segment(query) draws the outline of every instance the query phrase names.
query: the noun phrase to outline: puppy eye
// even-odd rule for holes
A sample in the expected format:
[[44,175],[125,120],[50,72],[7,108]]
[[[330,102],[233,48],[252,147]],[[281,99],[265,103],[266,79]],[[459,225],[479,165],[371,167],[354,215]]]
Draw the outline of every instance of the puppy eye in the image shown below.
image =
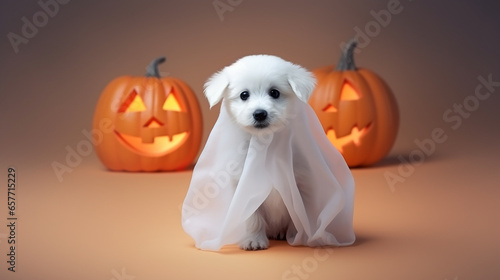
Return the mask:
[[240,98],[244,101],[248,99],[250,95],[248,91],[244,91],[240,93]]
[[280,92],[279,91],[275,89],[271,89],[269,93],[270,96],[275,99],[279,98],[280,94]]

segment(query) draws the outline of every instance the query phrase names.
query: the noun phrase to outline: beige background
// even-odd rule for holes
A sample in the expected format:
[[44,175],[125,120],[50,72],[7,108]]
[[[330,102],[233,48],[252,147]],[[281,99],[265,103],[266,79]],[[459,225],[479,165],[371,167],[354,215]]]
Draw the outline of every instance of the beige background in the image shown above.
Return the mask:
[[[210,111],[202,93],[202,84],[214,72],[247,54],[264,53],[277,55],[312,69],[337,62],[340,44],[355,35],[357,28],[364,30],[375,19],[371,13],[386,9],[389,1],[219,1],[237,5],[219,17],[211,1],[69,1],[15,53],[7,37],[8,32],[22,34],[23,16],[32,21],[33,15],[42,10],[37,1],[1,1],[0,6],[0,113],[0,182],[0,222],[7,224],[6,186],[8,166],[16,166],[18,180],[17,273],[7,272],[7,227],[0,226],[0,279],[120,279],[122,272],[138,279],[368,279],[496,279],[500,277],[500,222],[499,149],[497,144],[500,139],[499,87],[469,115],[455,131],[442,114],[473,95],[480,75],[500,82],[500,36],[499,5],[489,1],[401,1],[401,13],[391,15],[391,22],[373,34],[356,55],[356,64],[378,72],[394,90],[401,112],[401,128],[390,156],[375,167],[352,170],[356,181],[355,226],[359,241],[352,247],[327,249],[293,248],[282,242],[272,242],[270,250],[245,253],[230,247],[217,254],[195,250],[192,241],[181,229],[179,208],[189,184],[191,170],[175,173],[120,173],[106,171],[94,154],[82,158],[82,162],[59,182],[51,167],[53,161],[64,163],[67,146],[74,148],[85,139],[81,130],[89,130],[94,107],[102,89],[115,77],[123,75],[143,75],[150,60],[161,55],[167,55],[167,62],[160,69],[163,73],[183,79],[196,91],[203,111],[205,142],[218,114],[218,107]],[[435,128],[442,128],[448,138],[408,176],[391,188],[383,175],[403,168],[398,156],[406,159],[417,147],[413,141],[430,137]],[[288,274],[295,267],[303,274]]]

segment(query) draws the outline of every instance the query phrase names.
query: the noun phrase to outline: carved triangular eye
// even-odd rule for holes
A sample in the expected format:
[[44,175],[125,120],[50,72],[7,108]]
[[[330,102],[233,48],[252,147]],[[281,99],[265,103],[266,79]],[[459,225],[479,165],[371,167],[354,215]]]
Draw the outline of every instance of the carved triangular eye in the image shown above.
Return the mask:
[[122,113],[125,112],[138,112],[146,110],[145,104],[139,94],[134,90],[132,92],[122,104],[119,109],[118,112]]
[[163,110],[172,111],[178,111],[178,112],[182,111],[180,106],[173,92],[171,92],[167,97],[167,98],[163,106]]
[[344,83],[341,90],[341,95],[340,100],[358,100],[360,97],[359,93],[355,90],[353,86],[348,82],[344,82]]

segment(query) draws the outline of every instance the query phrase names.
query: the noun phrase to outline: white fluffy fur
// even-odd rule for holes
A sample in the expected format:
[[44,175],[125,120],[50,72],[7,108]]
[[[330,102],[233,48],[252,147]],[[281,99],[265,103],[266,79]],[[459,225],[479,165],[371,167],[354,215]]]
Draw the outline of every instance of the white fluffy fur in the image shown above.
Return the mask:
[[[241,128],[250,133],[259,133],[265,131],[275,131],[286,125],[289,112],[290,104],[298,99],[303,102],[307,101],[315,85],[315,79],[311,73],[299,66],[275,56],[265,55],[253,55],[244,57],[212,76],[205,84],[205,93],[211,108],[223,99],[229,113],[233,119]],[[277,191],[273,190],[263,204],[247,221],[247,230],[246,235],[242,237],[239,244],[242,249],[249,250],[267,249],[269,242],[268,238],[284,239],[289,224],[291,220],[283,201]],[[254,114],[255,110],[264,110],[268,113],[266,120],[262,122],[255,121]],[[269,95],[271,89],[279,90],[280,94],[279,98],[274,98]],[[250,94],[247,100],[241,100],[240,95],[244,90]],[[256,125],[264,123],[265,127]]]

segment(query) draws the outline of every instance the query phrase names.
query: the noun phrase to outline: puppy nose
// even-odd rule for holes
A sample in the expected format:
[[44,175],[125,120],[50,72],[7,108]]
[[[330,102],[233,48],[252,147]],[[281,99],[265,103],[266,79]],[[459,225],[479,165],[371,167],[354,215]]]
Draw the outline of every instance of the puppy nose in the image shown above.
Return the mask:
[[267,111],[260,109],[258,109],[254,111],[253,116],[256,121],[264,121],[267,117]]

